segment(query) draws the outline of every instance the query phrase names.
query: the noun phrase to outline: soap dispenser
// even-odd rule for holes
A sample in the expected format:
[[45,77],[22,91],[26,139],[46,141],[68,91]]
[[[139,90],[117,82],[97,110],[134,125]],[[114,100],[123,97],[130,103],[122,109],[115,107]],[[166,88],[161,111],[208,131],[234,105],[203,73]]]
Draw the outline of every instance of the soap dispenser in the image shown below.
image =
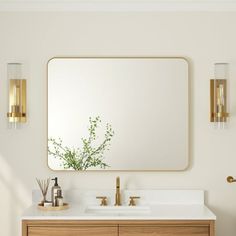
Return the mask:
[[53,188],[52,186],[51,194],[52,206],[56,206],[56,201],[58,193],[58,190],[62,191],[61,190],[61,188],[58,184],[58,178],[56,177],[53,179],[51,179],[55,181]]

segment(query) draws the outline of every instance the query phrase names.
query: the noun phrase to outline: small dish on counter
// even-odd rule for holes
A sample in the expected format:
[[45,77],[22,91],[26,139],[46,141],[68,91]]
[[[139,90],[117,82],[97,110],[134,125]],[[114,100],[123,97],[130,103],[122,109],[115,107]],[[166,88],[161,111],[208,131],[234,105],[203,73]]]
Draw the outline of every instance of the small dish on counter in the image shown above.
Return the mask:
[[38,209],[46,211],[56,211],[65,210],[69,208],[69,204],[67,203],[63,203],[63,205],[61,206],[45,206],[41,203],[38,204]]

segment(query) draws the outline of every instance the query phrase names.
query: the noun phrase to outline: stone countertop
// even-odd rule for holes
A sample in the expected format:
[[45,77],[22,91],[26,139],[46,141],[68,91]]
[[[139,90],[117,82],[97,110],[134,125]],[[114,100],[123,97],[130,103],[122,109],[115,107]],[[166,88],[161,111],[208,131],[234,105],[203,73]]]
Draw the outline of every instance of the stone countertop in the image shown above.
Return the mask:
[[216,220],[216,216],[204,205],[200,204],[194,204],[190,205],[188,204],[184,204],[172,205],[174,204],[156,205],[150,206],[150,212],[144,213],[90,213],[86,213],[86,207],[71,204],[69,209],[60,211],[44,211],[37,209],[37,205],[33,205],[26,210],[22,216],[22,220]]

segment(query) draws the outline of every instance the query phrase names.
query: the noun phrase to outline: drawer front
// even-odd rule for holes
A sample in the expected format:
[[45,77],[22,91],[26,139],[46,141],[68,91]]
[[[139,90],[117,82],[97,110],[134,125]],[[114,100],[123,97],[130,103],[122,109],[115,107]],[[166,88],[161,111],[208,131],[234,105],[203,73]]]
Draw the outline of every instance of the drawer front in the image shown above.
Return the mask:
[[65,226],[61,227],[59,226],[55,227],[51,226],[31,226],[33,227],[28,227],[28,236],[117,236],[118,234],[118,227],[109,227],[89,226],[84,226],[79,227]]
[[155,236],[209,236],[209,227],[207,226],[121,226],[119,229],[119,236],[148,236],[146,235]]

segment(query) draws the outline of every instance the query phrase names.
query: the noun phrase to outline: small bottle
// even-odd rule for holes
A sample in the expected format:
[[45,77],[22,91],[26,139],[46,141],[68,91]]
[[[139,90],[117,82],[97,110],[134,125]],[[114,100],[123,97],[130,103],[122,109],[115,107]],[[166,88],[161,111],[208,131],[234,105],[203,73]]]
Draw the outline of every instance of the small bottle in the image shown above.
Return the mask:
[[52,206],[56,206],[56,201],[58,190],[61,190],[61,188],[58,184],[58,178],[56,177],[53,179],[51,179],[55,181],[54,186],[52,188],[51,192],[51,196]]
[[63,199],[62,192],[63,191],[59,190],[57,192],[56,202],[56,206],[63,206]]

